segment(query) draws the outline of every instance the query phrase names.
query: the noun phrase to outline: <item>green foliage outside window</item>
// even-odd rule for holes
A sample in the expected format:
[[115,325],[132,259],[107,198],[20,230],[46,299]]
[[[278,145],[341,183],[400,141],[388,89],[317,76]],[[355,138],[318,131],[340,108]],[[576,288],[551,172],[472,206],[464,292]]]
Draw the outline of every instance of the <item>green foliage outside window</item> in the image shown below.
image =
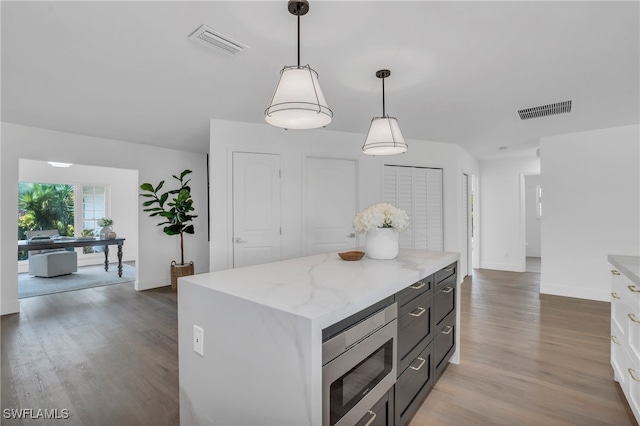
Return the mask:
[[[18,197],[19,214],[18,223],[18,239],[26,239],[26,232],[36,230],[57,230],[60,236],[74,236],[74,186],[65,184],[20,183]],[[27,259],[27,252],[19,252],[18,260]]]

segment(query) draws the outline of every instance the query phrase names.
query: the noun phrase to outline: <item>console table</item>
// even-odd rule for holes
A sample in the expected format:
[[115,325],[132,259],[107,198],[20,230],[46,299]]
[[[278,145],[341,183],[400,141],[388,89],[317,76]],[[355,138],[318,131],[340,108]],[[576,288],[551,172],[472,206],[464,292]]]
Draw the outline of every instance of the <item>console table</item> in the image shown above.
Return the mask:
[[92,238],[94,239],[66,239],[44,240],[34,240],[36,241],[22,240],[18,241],[18,251],[44,250],[59,249],[70,247],[104,246],[105,259],[104,263],[105,271],[108,271],[109,264],[108,257],[110,245],[117,245],[118,269],[118,276],[122,278],[122,249],[125,239],[126,238],[104,239]]

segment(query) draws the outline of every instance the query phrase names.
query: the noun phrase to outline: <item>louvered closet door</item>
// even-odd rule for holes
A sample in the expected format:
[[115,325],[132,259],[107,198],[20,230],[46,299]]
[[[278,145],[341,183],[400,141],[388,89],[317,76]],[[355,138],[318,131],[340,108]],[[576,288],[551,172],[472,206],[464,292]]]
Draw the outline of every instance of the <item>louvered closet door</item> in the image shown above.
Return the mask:
[[400,234],[400,247],[421,249],[438,250],[443,250],[442,180],[442,169],[436,169],[394,166],[384,166],[384,178],[383,197],[384,201],[395,205],[407,211],[411,220],[411,225],[405,232]]
[[[412,219],[413,205],[413,180],[411,168],[385,166],[384,191],[383,198],[384,202],[390,203],[406,211]],[[400,233],[399,246],[402,248],[413,248],[413,233],[414,223],[411,219],[411,225],[404,233]]]
[[427,231],[428,239],[427,248],[430,250],[444,250],[443,225],[444,221],[443,214],[443,169],[427,169]]

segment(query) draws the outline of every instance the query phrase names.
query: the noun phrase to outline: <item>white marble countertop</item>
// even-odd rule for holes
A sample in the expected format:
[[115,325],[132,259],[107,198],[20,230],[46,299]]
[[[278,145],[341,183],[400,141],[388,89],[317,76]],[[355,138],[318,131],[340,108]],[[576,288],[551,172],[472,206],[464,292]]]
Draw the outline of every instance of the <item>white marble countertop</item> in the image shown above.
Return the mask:
[[640,256],[614,255],[608,255],[608,261],[617,268],[624,275],[633,281],[636,285],[640,286]]
[[392,260],[372,260],[365,256],[359,261],[343,261],[336,252],[292,259],[271,263],[196,275],[185,278],[191,283],[251,302],[311,320],[313,326],[323,328],[333,324],[397,292],[459,259],[459,254],[450,252],[402,249],[397,258]]
[[[322,426],[322,330],[327,327],[389,296],[459,260],[459,253],[418,250],[400,250],[399,256],[392,260],[373,260],[365,257],[359,261],[342,261],[336,252],[310,256],[254,266],[182,277],[178,281],[178,316],[180,395],[180,424],[184,426],[203,424],[234,426],[258,425],[265,426]],[[194,351],[194,327],[200,328],[202,356]],[[459,307],[459,291],[456,302]]]

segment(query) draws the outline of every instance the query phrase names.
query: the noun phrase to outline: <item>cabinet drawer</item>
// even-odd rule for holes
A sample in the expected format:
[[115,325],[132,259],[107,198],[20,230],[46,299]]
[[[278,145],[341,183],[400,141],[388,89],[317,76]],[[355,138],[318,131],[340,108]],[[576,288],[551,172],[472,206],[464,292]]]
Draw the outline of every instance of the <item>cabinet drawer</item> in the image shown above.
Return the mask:
[[627,385],[625,393],[626,399],[636,418],[636,420],[640,419],[640,361],[635,356],[628,352],[627,353],[627,358],[626,371],[622,372],[627,375]]
[[612,327],[616,327],[618,330],[617,336],[622,343],[627,340],[628,310],[627,305],[620,295],[625,293],[611,291],[612,296],[611,301],[611,319]]
[[432,299],[429,293],[425,293],[406,305],[409,309],[406,313],[398,318],[398,344],[397,348],[398,354],[398,375],[407,368],[415,356],[414,350],[421,344],[426,345],[433,338],[432,327]]
[[631,308],[629,304],[625,304],[626,310],[626,330],[623,329],[623,333],[626,332],[626,345],[630,356],[636,359],[640,359],[640,312]]
[[456,335],[457,331],[456,324],[456,312],[454,310],[443,320],[441,326],[437,327],[436,334],[433,341],[433,353],[435,368],[435,377],[439,377],[446,367],[450,358],[453,354],[455,350]]
[[440,270],[435,273],[435,280],[436,284],[437,284],[449,277],[456,274],[457,270],[457,262],[455,262]]
[[632,309],[636,310],[640,309],[640,286],[635,284],[625,276],[622,276],[621,283],[624,289],[622,292],[625,293],[621,298],[625,299]]
[[407,424],[420,406],[426,396],[433,386],[434,380],[432,345],[428,345],[410,364],[410,365],[398,379],[395,386],[395,397],[396,403],[395,410],[397,426]]
[[628,358],[625,347],[623,338],[621,336],[622,334],[616,325],[612,323],[611,332],[611,365],[614,372],[614,380],[619,383],[625,394],[628,394],[628,379],[629,377],[626,370],[628,362],[627,359]]
[[404,313],[408,312],[406,305],[411,301],[417,297],[423,294],[428,292],[429,296],[433,294],[433,276],[429,276],[420,280],[401,291],[396,294],[396,301],[398,305],[399,311],[399,316],[403,315]]
[[446,285],[436,292],[433,298],[434,322],[438,327],[446,316],[455,309],[456,299],[456,292],[457,290],[454,276],[453,279],[446,281],[447,285]]
[[392,389],[380,399],[368,413],[363,416],[361,420],[356,423],[356,426],[393,426],[394,422],[394,391]]

